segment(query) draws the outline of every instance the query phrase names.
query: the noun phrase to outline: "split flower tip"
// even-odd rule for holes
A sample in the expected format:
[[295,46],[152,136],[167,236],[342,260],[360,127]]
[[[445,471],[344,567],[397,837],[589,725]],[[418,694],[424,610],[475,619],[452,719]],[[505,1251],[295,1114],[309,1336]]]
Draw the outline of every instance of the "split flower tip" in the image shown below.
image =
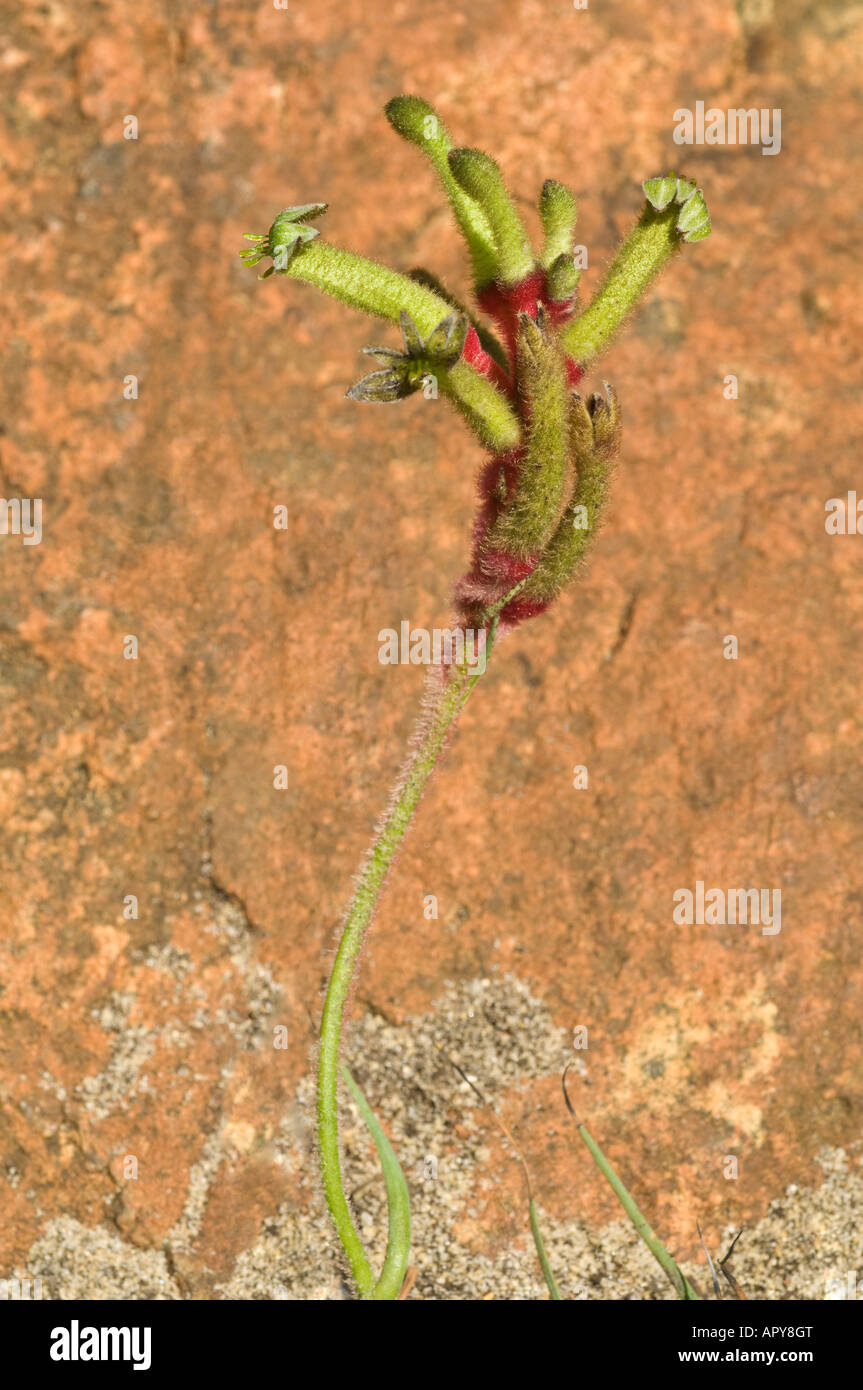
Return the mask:
[[238,253],[246,266],[253,266],[266,257],[272,257],[273,263],[258,279],[265,279],[275,273],[286,274],[288,264],[300,247],[319,237],[319,230],[308,225],[309,221],[324,214],[328,209],[328,203],[319,202],[285,208],[277,215],[266,234],[245,233],[244,238],[256,244]]
[[593,392],[589,397],[586,404],[578,392],[572,392],[573,399],[589,418],[591,431],[590,444],[593,450],[606,462],[610,461],[618,451],[621,439],[621,414],[619,397],[613,385],[607,381],[603,381],[603,392]]
[[694,182],[671,173],[666,176],[646,180],[642,186],[649,205],[657,212],[661,213],[671,206],[680,207],[674,226],[683,241],[694,242],[705,239],[712,230],[710,217],[702,192]]
[[359,381],[346,392],[348,398],[367,403],[388,403],[403,399],[421,389],[426,379],[438,369],[445,371],[455,365],[461,357],[469,326],[467,318],[456,312],[447,315],[425,339],[408,313],[403,309],[399,315],[404,344],[404,350],[373,346],[363,348],[363,352],[388,364],[385,370],[373,372]]
[[[520,439],[520,421],[505,395],[488,376],[481,373],[467,359],[466,346],[473,331],[468,316],[461,311],[453,311],[438,322],[424,339],[409,313],[402,309],[399,317],[405,348],[369,347],[362,350],[385,363],[384,369],[367,375],[348,390],[347,397],[363,403],[393,403],[428,387],[430,400],[445,395],[459,411],[485,448],[497,451],[515,447]],[[480,351],[478,339],[473,333],[474,348]]]

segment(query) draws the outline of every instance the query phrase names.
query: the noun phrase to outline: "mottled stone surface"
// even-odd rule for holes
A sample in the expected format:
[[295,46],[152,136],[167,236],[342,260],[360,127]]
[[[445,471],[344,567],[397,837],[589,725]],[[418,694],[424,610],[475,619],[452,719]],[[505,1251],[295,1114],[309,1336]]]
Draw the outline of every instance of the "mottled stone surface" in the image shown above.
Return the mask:
[[[603,1230],[620,1213],[564,1116],[556,1073],[576,1024],[590,1030],[576,1102],[656,1225],[683,1260],[698,1260],[697,1219],[716,1245],[726,1227],[763,1221],[788,1185],[818,1191],[820,1153],[847,1150],[830,1183],[859,1183],[863,990],[861,537],[825,534],[824,502],[861,486],[857,266],[863,8],[854,3],[605,0],[580,13],[564,0],[399,3],[370,13],[341,3],[78,5],[52,0],[10,14],[0,45],[0,221],[4,262],[1,493],[44,500],[42,544],[0,535],[0,813],[2,820],[0,1271],[42,1270],[56,1295],[119,1290],[127,1296],[339,1296],[335,1260],[321,1251],[308,1070],[334,931],[358,862],[402,757],[423,685],[420,672],[377,663],[379,628],[447,623],[451,585],[466,564],[479,452],[441,401],[362,408],[343,395],[363,369],[359,346],[396,335],[285,279],[259,284],[235,252],[284,205],[327,199],[327,239],[404,268],[425,263],[464,292],[464,258],[430,170],[390,132],[380,109],[399,90],[426,94],[462,140],[495,152],[529,219],[543,177],[564,178],[580,195],[579,238],[591,248],[587,292],[639,207],[641,179],[676,164],[704,187],[715,233],[674,265],[600,367],[622,395],[626,437],[609,519],[582,584],[502,646],[420,811],[364,957],[352,1037],[357,1075],[394,1133],[465,1169],[433,1212],[434,1246],[418,1253],[417,1297],[519,1296],[505,1280],[506,1250],[525,1247],[521,1180],[492,1121],[442,1067],[422,1069],[411,1029],[459,989],[487,992],[500,1051],[464,1036],[461,1057],[519,1137],[551,1229]],[[673,145],[673,111],[701,100],[723,107],[782,107],[782,152]],[[672,893],[695,885],[782,889],[782,929],[672,925]],[[821,1249],[816,1233],[802,1274],[799,1243],[767,1274],[747,1264],[752,1284],[775,1298],[815,1290],[834,1256],[859,1267],[860,1224]],[[648,1277],[623,1291],[615,1262],[573,1260],[567,1277],[609,1297],[656,1295]],[[377,1019],[389,1040],[362,1066]],[[271,525],[278,504],[290,508],[287,535]],[[439,920],[423,919],[423,895],[437,895]],[[573,765],[588,766],[589,789],[573,789]],[[273,789],[274,765],[289,767],[289,789]],[[727,374],[739,377],[739,400],[722,396]]]

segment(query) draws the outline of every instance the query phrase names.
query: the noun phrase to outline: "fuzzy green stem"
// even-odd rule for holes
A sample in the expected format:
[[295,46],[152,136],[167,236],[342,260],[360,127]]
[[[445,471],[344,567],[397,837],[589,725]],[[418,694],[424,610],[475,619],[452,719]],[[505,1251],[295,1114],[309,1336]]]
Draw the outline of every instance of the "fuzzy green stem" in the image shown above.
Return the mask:
[[[386,877],[436,763],[479,675],[467,666],[452,669],[426,721],[424,732],[399,786],[386,819],[372,847],[350,905],[329,982],[322,1016],[318,1085],[318,1139],[325,1195],[337,1234],[348,1259],[361,1299],[376,1298],[376,1281],[351,1216],[342,1181],[339,1146],[338,1107],[339,1053],[345,1007],[365,935],[375,911]],[[486,661],[491,643],[486,644]]]
[[637,224],[622,244],[595,297],[583,312],[562,332],[561,339],[565,351],[585,369],[595,360],[627,318],[646,289],[681,243],[682,237],[676,225],[681,210],[674,204],[659,213],[648,203]]

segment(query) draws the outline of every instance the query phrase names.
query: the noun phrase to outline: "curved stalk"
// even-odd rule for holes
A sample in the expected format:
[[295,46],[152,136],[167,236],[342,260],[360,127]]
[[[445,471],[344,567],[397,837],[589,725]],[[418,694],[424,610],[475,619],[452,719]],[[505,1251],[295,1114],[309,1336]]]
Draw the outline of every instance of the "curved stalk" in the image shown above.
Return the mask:
[[[389,811],[370,851],[349,908],[329,982],[322,1016],[318,1084],[318,1139],[325,1195],[336,1231],[348,1259],[361,1299],[396,1297],[398,1292],[380,1291],[351,1216],[342,1181],[339,1146],[338,1109],[339,1051],[345,1008],[364,937],[373,916],[389,870],[430,777],[479,674],[468,666],[454,667],[426,717],[418,744],[395,792]],[[486,645],[486,662],[492,646],[493,631]]]

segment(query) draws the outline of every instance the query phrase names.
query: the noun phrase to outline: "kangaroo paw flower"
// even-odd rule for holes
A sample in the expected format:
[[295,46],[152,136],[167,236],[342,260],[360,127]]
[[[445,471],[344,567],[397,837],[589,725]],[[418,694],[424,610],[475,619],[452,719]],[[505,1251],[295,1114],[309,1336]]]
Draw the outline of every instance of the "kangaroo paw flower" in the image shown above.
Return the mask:
[[586,404],[577,392],[572,393],[570,419],[571,454],[575,478],[572,496],[555,531],[511,611],[503,610],[502,619],[515,620],[521,608],[535,610],[547,607],[573,578],[599,528],[607,495],[612,467],[620,446],[621,430],[619,402],[612,386],[605,382],[605,395],[593,393]]
[[529,239],[505,186],[499,167],[491,157],[478,149],[462,148],[449,151],[448,162],[453,176],[464,192],[475,201],[484,213],[491,228],[495,245],[494,279],[506,285],[515,285],[529,275],[534,266],[534,257]]
[[439,175],[459,228],[466,241],[477,283],[483,283],[495,277],[497,263],[494,235],[484,211],[477,202],[458,182],[451,171],[448,159],[453,143],[443,120],[427,102],[414,96],[400,96],[392,99],[385,108],[385,114],[394,130],[425,153]]
[[[619,248],[593,300],[579,313],[576,308],[580,273],[573,250],[578,209],[573,192],[557,179],[545,180],[538,201],[544,241],[537,255],[495,160],[481,150],[456,146],[438,113],[420,97],[400,95],[387,104],[386,115],[394,130],[425,153],[440,179],[469,251],[479,317],[449,293],[426,269],[403,274],[326,243],[311,223],[327,211],[326,203],[301,204],[280,211],[265,235],[245,234],[252,245],[239,254],[247,266],[271,259],[261,278],[281,274],[311,284],[344,303],[400,326],[403,345],[363,348],[381,365],[347,390],[351,400],[392,404],[422,390],[431,400],[443,395],[455,406],[489,456],[480,476],[471,565],[455,589],[458,611],[470,624],[493,612],[501,632],[548,607],[575,574],[599,525],[620,435],[620,412],[613,388],[584,400],[574,389],[675,252],[710,235],[711,223],[703,195],[692,181],[673,172],[644,181],[645,204],[638,221]],[[482,323],[482,315],[493,321],[495,333]]]

